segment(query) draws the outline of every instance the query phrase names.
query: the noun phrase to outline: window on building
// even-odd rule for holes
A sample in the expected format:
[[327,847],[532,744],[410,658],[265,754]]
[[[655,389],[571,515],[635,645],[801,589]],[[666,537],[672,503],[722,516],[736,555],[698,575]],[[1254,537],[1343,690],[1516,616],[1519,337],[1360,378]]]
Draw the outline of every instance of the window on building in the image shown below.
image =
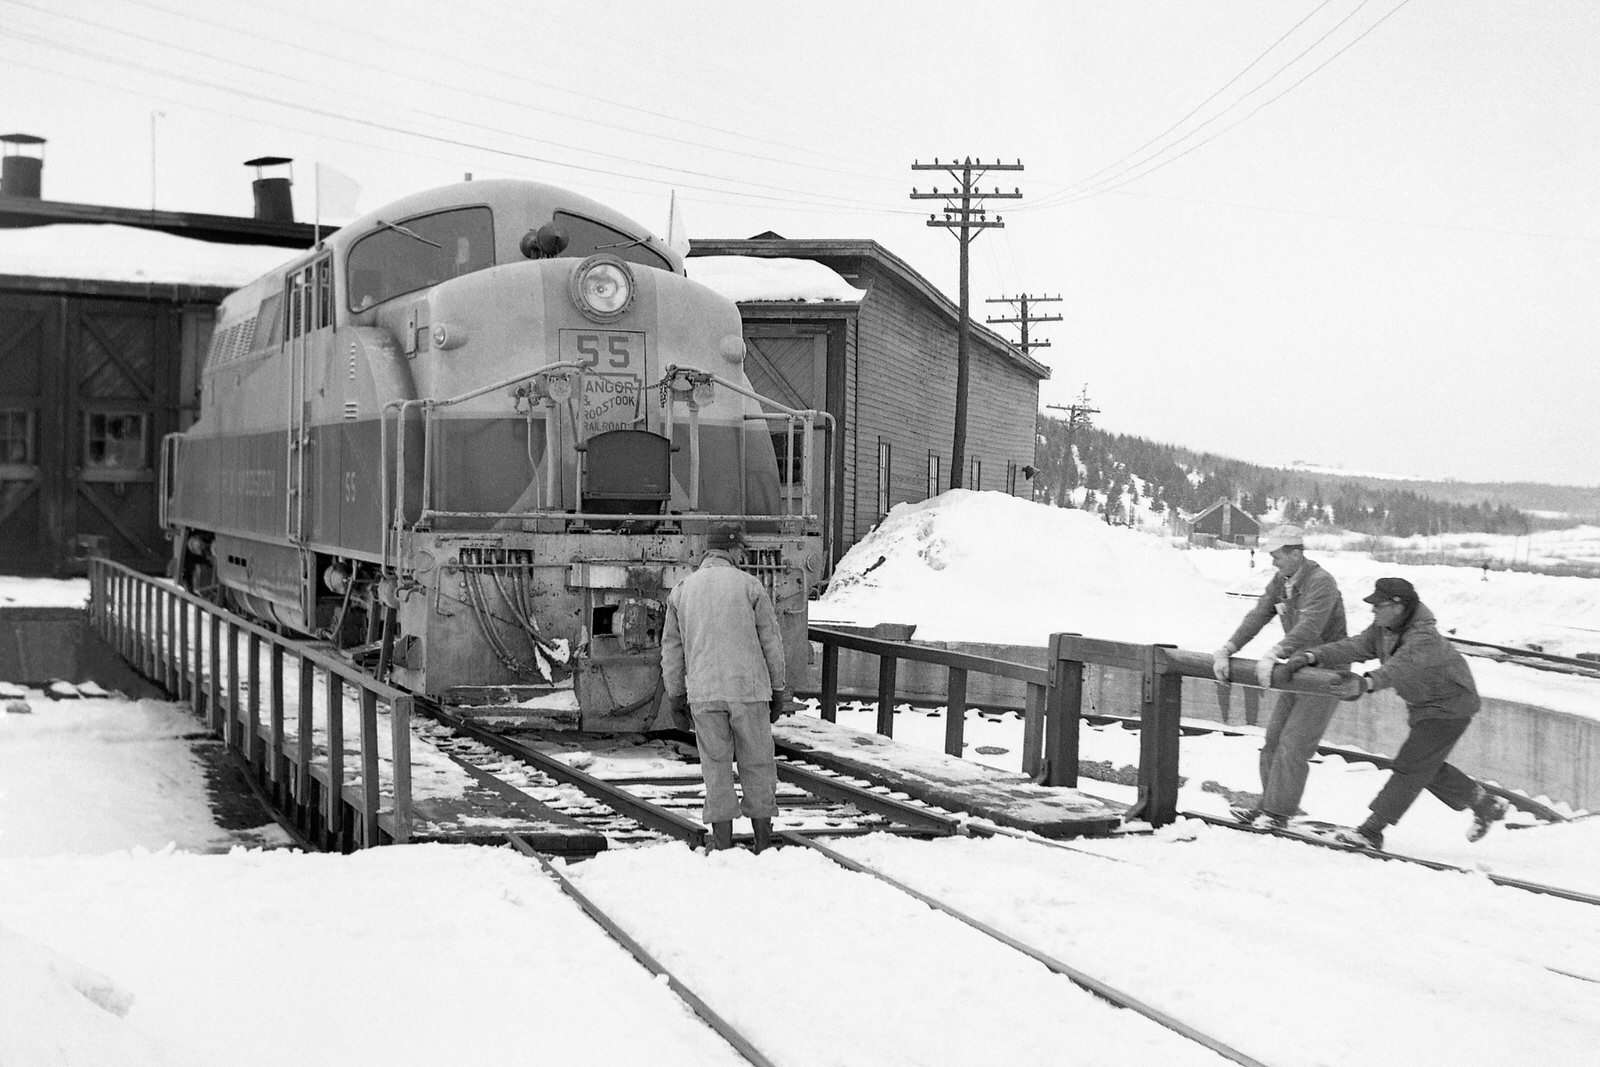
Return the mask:
[[982,461],[975,457],[970,460],[970,472],[969,483],[967,487],[974,491],[979,491],[982,487]]
[[1016,496],[1016,482],[1018,467],[1014,461],[1008,461],[1006,475],[1006,494]]
[[881,438],[878,441],[878,464],[877,495],[878,513],[880,518],[885,517],[890,509],[890,479],[891,447],[890,442]]
[[30,409],[2,409],[0,413],[0,463],[30,465],[35,463],[34,432],[34,412]]
[[[804,450],[806,446],[805,433],[798,429],[791,435],[786,429],[772,432],[771,439],[779,469],[779,483],[788,486],[799,486],[803,477]],[[791,441],[793,448],[792,461],[786,462]]]
[[92,412],[87,414],[85,421],[85,466],[97,470],[139,470],[147,467],[147,415],[141,412]]
[[938,495],[940,491],[941,456],[931,451],[928,454],[927,483],[927,496],[931,498]]

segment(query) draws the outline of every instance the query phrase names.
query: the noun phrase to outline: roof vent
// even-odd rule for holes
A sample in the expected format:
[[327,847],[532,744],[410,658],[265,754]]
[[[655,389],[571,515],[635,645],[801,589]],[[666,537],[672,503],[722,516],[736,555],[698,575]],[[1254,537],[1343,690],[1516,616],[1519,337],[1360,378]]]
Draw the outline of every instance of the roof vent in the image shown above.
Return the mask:
[[257,176],[253,182],[254,208],[254,218],[259,221],[276,222],[294,222],[294,216],[291,192],[292,180],[292,166],[287,176],[267,176],[263,174],[264,168],[291,165],[293,159],[286,157],[262,156],[245,162],[246,166],[255,167]]
[[41,199],[41,177],[45,139],[31,134],[12,133],[0,136],[0,141],[4,146],[3,164],[0,164],[0,194],[35,199]]

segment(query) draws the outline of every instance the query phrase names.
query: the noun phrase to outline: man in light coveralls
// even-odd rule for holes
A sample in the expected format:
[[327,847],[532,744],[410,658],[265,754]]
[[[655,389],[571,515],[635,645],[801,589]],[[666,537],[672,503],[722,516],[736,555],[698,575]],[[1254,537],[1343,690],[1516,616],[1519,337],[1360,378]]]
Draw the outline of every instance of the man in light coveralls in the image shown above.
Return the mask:
[[[662,675],[668,707],[678,708],[687,702],[693,721],[707,791],[703,819],[712,829],[712,849],[725,849],[732,845],[732,820],[741,812],[752,820],[756,852],[769,845],[776,804],[776,771],[771,719],[787,706],[786,671],[782,637],[771,602],[759,581],[739,568],[744,542],[744,529],[736,523],[718,523],[708,531],[705,556],[694,573],[674,587],[669,596],[662,640]],[[736,760],[742,797],[736,797],[733,769]]]
[[[1283,659],[1302,650],[1347,637],[1346,619],[1341,596],[1334,578],[1317,563],[1304,557],[1303,529],[1285,525],[1272,530],[1261,542],[1276,570],[1268,586],[1228,641],[1214,653],[1214,675],[1220,682],[1229,682],[1229,658],[1258,634],[1275,615],[1281,619],[1285,636],[1258,661],[1257,679],[1262,688],[1270,688],[1272,669]],[[1259,806],[1237,805],[1230,810],[1238,820],[1259,826],[1283,828],[1298,811],[1309,771],[1309,762],[1339,702],[1339,698],[1281,691],[1277,696],[1267,727],[1260,762],[1263,795]]]

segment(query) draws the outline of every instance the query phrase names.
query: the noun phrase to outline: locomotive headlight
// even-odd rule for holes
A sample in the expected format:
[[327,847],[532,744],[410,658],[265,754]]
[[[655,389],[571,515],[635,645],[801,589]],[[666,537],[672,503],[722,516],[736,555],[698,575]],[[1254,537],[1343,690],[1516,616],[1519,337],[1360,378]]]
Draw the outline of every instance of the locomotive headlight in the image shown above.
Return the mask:
[[571,281],[571,296],[576,306],[586,317],[599,322],[608,322],[619,318],[630,306],[634,291],[634,279],[626,263],[615,256],[600,254],[582,261],[574,270]]

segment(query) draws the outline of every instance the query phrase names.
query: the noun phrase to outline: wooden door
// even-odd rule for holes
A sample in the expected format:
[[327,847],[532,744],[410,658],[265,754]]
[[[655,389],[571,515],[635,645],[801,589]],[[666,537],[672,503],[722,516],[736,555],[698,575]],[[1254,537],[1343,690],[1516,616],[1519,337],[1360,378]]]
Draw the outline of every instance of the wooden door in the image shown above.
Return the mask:
[[[65,533],[60,524],[59,487],[47,483],[42,451],[47,389],[43,374],[61,350],[62,301],[58,298],[0,294],[0,572],[11,574],[47,574],[53,571]],[[56,470],[60,468],[59,456],[54,456]]]
[[[826,370],[827,328],[798,325],[748,324],[744,333],[747,346],[746,371],[755,391],[791,408],[827,410]],[[812,509],[820,512],[831,486],[825,434],[819,423],[808,442],[799,431],[795,434],[792,468],[786,470],[785,424],[778,422],[770,423],[783,489],[797,510],[805,450],[812,451]]]
[[83,569],[71,559],[89,549],[144,571],[162,570],[169,551],[158,520],[156,461],[162,436],[177,429],[179,404],[178,385],[181,315],[175,306],[134,301],[68,298],[65,302],[59,417],[45,435],[49,451],[58,449],[62,460],[60,484],[65,556],[62,569],[75,574]]

